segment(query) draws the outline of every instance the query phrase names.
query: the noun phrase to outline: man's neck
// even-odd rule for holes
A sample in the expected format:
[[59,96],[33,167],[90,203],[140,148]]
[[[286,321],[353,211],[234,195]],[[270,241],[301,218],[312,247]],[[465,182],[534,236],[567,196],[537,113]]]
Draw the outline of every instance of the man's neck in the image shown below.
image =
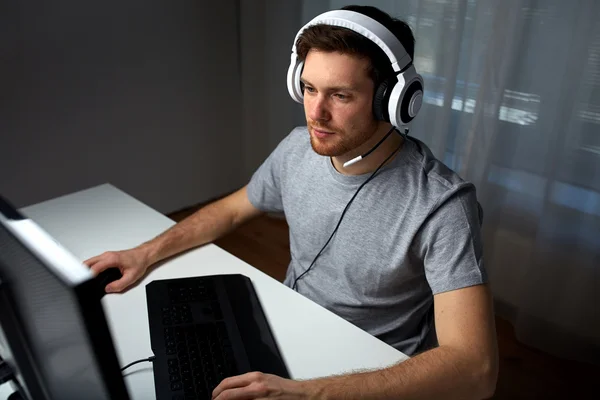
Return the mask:
[[[369,173],[374,171],[397,149],[403,144],[403,138],[395,132],[391,133],[373,152],[363,159],[354,164],[344,167],[343,166],[344,163],[356,157],[366,153],[374,147],[391,129],[391,125],[387,124],[382,124],[374,135],[362,145],[352,151],[341,156],[331,157],[332,164],[337,171],[345,175],[359,175]],[[387,161],[390,162],[395,157],[392,157]]]

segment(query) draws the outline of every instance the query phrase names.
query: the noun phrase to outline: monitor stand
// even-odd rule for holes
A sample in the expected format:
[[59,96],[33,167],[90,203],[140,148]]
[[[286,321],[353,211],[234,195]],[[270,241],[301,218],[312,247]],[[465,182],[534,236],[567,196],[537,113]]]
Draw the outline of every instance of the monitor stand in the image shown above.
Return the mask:
[[23,390],[20,384],[14,378],[14,372],[12,367],[4,362],[0,355],[0,364],[2,365],[0,377],[0,386],[5,385],[12,381],[14,384],[15,392],[14,392],[8,396],[7,400],[27,400],[26,396],[23,394]]
[[[0,338],[7,334],[7,329],[14,329],[16,326],[14,318],[10,311],[12,308],[12,304],[10,301],[7,284],[0,279],[0,310],[5,310],[0,313]],[[0,385],[4,385],[11,381],[14,383],[15,391],[9,396],[7,400],[28,400],[22,387],[15,378],[14,369],[12,366],[5,362],[0,354]],[[14,336],[17,331],[10,331]]]

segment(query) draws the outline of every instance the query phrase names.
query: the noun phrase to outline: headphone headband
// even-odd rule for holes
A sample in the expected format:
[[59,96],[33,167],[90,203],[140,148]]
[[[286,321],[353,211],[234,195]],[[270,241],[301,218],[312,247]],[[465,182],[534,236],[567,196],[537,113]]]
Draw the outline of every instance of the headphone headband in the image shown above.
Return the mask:
[[[392,32],[379,22],[365,15],[355,12],[347,10],[333,10],[322,14],[316,17],[299,30],[295,38],[292,49],[292,53],[296,55],[296,44],[300,36],[304,30],[311,26],[321,24],[346,28],[351,30],[369,39],[381,48],[387,56],[394,71],[399,72],[407,67],[412,61],[409,55],[402,44]],[[400,59],[395,59],[397,54]]]

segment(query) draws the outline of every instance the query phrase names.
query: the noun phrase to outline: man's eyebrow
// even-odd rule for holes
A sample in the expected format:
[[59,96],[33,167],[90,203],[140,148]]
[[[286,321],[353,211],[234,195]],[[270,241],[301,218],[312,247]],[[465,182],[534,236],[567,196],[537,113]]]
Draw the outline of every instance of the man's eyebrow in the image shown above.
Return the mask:
[[[356,91],[357,89],[351,86],[336,86],[334,87],[333,87],[325,88],[330,91]],[[314,85],[309,82],[305,79],[300,77],[300,81],[305,85],[312,87],[314,87]]]

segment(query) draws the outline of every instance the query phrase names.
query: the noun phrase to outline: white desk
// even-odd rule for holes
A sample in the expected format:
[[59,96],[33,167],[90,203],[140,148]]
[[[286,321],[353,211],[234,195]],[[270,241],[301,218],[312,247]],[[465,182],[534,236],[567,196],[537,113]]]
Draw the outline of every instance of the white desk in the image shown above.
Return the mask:
[[[106,295],[102,300],[121,365],[152,355],[148,325],[145,285],[153,280],[205,275],[241,273],[251,278],[291,376],[297,380],[347,372],[354,370],[383,367],[405,360],[407,356],[304,297],[272,278],[218,247],[210,244],[170,259],[161,266],[151,271],[138,285],[124,293]],[[21,210],[82,261],[105,251],[127,249],[152,238],[174,224],[171,220],[111,185],[106,184],[25,208]],[[152,366],[147,363],[136,365],[128,369],[125,381],[132,399],[146,400],[155,398]]]

